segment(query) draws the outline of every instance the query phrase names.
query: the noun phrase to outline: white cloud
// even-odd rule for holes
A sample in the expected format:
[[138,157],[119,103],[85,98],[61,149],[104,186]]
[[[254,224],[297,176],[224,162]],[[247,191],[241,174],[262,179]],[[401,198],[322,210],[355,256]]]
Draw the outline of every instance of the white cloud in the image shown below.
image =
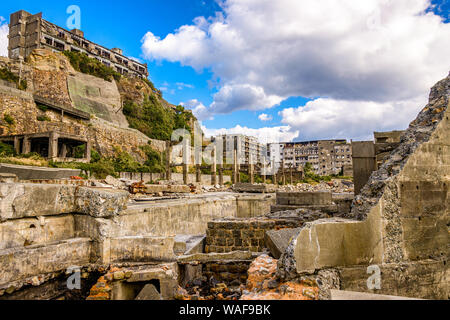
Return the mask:
[[[191,25],[182,26],[164,38],[160,38],[149,32],[144,38],[142,47],[145,58],[177,62],[200,71],[210,68],[219,91],[214,97],[214,101],[207,109],[211,114],[228,113],[240,109],[261,110],[272,107],[293,95],[311,98],[326,97],[328,102],[340,101],[344,113],[348,113],[357,119],[365,119],[365,115],[358,106],[365,102],[383,108],[380,114],[395,114],[401,124],[412,120],[413,112],[385,112],[394,108],[399,108],[406,101],[419,101],[434,83],[447,75],[450,68],[450,24],[443,23],[442,18],[426,10],[430,5],[430,0],[321,0],[225,0],[222,4],[224,14],[211,18],[198,17]],[[339,123],[330,121],[324,131],[329,135],[338,135]],[[353,135],[367,135],[369,126],[357,126]],[[310,121],[319,124],[321,112],[316,111],[308,114]],[[313,136],[304,130],[312,130],[316,127],[307,126],[301,130],[305,135]],[[290,116],[304,118],[306,113],[296,112]],[[293,123],[304,123],[300,120],[289,119]],[[382,121],[378,121],[376,126],[382,125]],[[411,106],[416,110],[421,106]]]
[[0,56],[4,56],[7,57],[8,55],[8,40],[9,28],[8,24],[3,17],[0,16]]
[[209,120],[213,120],[213,118],[211,114],[207,108],[200,102],[196,99],[192,99],[187,102],[181,102],[180,105],[184,106],[192,110],[193,113],[196,118],[200,121]]
[[283,123],[289,125],[293,128],[301,129],[301,139],[306,140],[336,138],[360,140],[373,140],[373,131],[387,131],[397,129],[406,129],[410,121],[414,119],[418,113],[426,103],[428,96],[424,95],[421,97],[404,101],[380,103],[375,102],[357,101],[339,100],[324,98],[317,99],[308,103],[303,107],[283,109],[280,113]]
[[264,113],[258,116],[259,120],[264,122],[273,120],[273,117],[267,114]]
[[289,126],[267,127],[256,129],[249,128],[244,126],[237,125],[236,127],[228,129],[209,129],[202,125],[202,129],[206,137],[216,136],[226,134],[242,134],[258,138],[259,142],[262,143],[290,142],[299,136],[299,131],[294,130]]
[[193,85],[180,82],[179,82],[177,83],[176,83],[178,90],[182,90],[186,88],[190,89],[194,89],[196,87]]

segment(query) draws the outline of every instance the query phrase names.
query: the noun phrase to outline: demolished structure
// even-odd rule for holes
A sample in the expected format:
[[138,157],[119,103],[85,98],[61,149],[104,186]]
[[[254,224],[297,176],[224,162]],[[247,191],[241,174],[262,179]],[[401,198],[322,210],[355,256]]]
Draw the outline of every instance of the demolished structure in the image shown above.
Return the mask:
[[[327,190],[284,190],[276,186],[237,183],[238,168],[233,169],[234,191],[212,187],[215,192],[201,194],[201,173],[198,165],[195,184],[188,185],[188,167],[184,168],[181,185],[172,182],[171,161],[167,159],[166,181],[161,184],[148,184],[146,180],[154,180],[153,174],[133,173],[121,175],[132,178],[138,175],[137,182],[109,177],[104,181],[76,179],[80,171],[20,168],[9,165],[0,167],[0,299],[10,300],[23,299],[129,300],[214,299],[288,299],[305,300],[330,299],[344,291],[352,291],[428,299],[448,299],[450,282],[448,265],[449,245],[450,121],[450,75],[433,87],[428,104],[390,152],[383,149],[384,164],[374,166],[368,182],[356,197],[351,192],[353,184],[347,181],[332,181],[323,185]],[[121,96],[137,92],[123,92],[124,85],[137,86],[129,78],[118,84],[75,72],[64,57],[38,49],[33,52],[21,70],[31,87],[26,91],[0,85],[1,110],[18,119],[16,126],[2,124],[3,140],[22,152],[35,150],[51,159],[69,159],[72,144],[93,145],[105,154],[110,154],[116,145],[124,146],[125,151],[138,158],[142,153],[138,147],[149,143],[162,152],[170,150],[165,142],[151,140],[135,130],[130,129],[120,109]],[[48,109],[52,122],[37,121],[42,102]],[[18,68],[18,64],[5,59],[0,61],[1,67]],[[350,152],[345,143],[341,150],[346,162]],[[215,168],[208,180],[216,183]],[[49,181],[41,180],[44,170]],[[87,150],[84,155],[86,162],[90,156]]]

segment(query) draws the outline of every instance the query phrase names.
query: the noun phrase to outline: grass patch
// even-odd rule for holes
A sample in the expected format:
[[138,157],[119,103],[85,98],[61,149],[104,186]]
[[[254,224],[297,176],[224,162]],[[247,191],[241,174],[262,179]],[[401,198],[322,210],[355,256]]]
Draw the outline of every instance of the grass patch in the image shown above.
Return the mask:
[[3,120],[9,125],[14,125],[15,123],[15,119],[10,115],[6,113],[5,115],[4,113]]
[[72,66],[76,71],[95,76],[111,82],[114,80],[119,81],[121,78],[121,74],[117,72],[113,69],[105,65],[97,59],[88,57],[88,55],[84,53],[64,51],[64,55],[67,56]]
[[176,108],[175,112],[166,108],[156,96],[152,95],[148,97],[146,96],[142,105],[139,105],[129,100],[124,102],[123,112],[132,128],[136,129],[147,135],[149,138],[167,141],[171,139],[171,136],[174,130],[179,129],[185,129],[192,133],[189,123],[193,116],[181,106]]

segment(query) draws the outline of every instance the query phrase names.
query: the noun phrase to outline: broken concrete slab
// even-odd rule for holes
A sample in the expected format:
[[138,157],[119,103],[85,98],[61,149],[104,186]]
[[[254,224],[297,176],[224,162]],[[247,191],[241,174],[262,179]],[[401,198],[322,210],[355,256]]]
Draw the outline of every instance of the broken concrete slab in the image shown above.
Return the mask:
[[236,183],[233,187],[233,191],[241,193],[275,193],[277,189],[278,189],[276,185],[259,184],[243,183]]
[[82,170],[76,169],[54,168],[40,167],[26,166],[7,164],[0,164],[0,173],[15,174],[19,180],[37,180],[60,179],[69,179],[73,176],[79,176]]
[[16,174],[10,173],[0,173],[0,183],[14,183],[18,182],[18,178]]
[[32,184],[14,183],[12,184],[0,184],[0,222],[12,219],[18,219],[28,217],[34,217],[56,215],[71,213],[75,213],[86,214],[95,217],[111,217],[116,215],[120,212],[125,209],[129,198],[128,192],[116,190],[87,187],[80,187],[69,185]]
[[182,256],[178,257],[177,261],[181,264],[198,263],[203,263],[216,261],[235,260],[251,260],[253,256],[251,252],[241,251],[235,251],[228,253],[219,253],[199,254],[195,254],[187,256]]
[[129,237],[110,238],[110,263],[124,262],[128,261],[139,262],[166,261],[175,261],[174,246],[174,237],[162,237],[140,236],[127,236]]
[[275,259],[279,259],[285,251],[292,240],[292,238],[300,232],[301,228],[287,228],[289,229],[276,230],[272,230],[266,231],[265,236],[265,243],[268,248]]
[[295,205],[299,206],[310,205],[330,205],[333,203],[332,198],[332,193],[329,191],[325,191],[321,192],[277,192],[277,205]]
[[169,193],[189,193],[191,192],[191,188],[189,186],[185,185],[135,185],[130,187],[130,191],[135,194],[138,193],[148,194]]
[[125,191],[100,188],[84,187],[77,187],[75,194],[75,205],[77,213],[83,213],[95,217],[112,217],[118,215],[121,211],[125,210],[129,199],[129,193]]
[[144,286],[144,287],[138,295],[135,300],[154,301],[163,300],[161,295],[153,284],[148,284]]
[[332,205],[272,205],[271,208],[271,213],[274,213],[286,211],[290,211],[298,209],[317,210],[325,212],[331,214],[338,213],[339,209],[338,205],[334,204],[330,204]]

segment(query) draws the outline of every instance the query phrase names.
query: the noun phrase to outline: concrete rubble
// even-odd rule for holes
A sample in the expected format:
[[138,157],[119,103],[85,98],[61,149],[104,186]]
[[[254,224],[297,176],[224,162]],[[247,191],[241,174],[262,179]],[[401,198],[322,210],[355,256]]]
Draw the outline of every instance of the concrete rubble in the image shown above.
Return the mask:
[[[0,299],[173,300],[310,300],[348,298],[356,299],[363,294],[377,294],[370,299],[391,299],[395,296],[424,299],[449,299],[448,252],[450,140],[450,76],[432,88],[429,103],[401,138],[401,142],[369,180],[359,196],[353,197],[353,183],[345,180],[277,187],[264,185],[236,184],[232,190],[226,186],[182,185],[167,180],[154,185],[122,178],[107,177],[103,180],[80,180],[73,177],[21,181],[20,173],[0,173]],[[64,286],[73,266],[79,266],[83,284],[80,290],[69,290]],[[382,287],[367,287],[370,267],[380,271]]]

